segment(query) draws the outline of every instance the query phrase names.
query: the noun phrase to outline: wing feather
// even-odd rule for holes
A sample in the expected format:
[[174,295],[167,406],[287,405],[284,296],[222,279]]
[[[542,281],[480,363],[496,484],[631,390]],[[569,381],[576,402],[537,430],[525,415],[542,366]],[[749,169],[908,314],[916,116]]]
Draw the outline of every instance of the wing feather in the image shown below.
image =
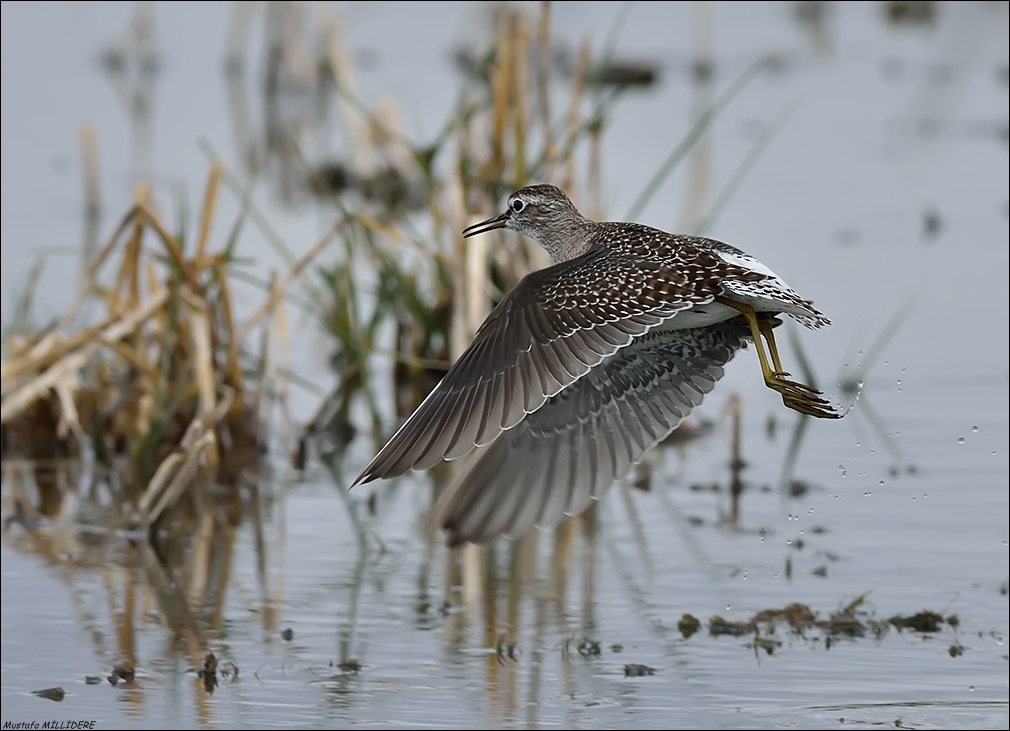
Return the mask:
[[[528,275],[505,297],[482,324],[470,346],[441,381],[357,478],[353,485],[428,467],[443,459],[459,458],[490,442],[540,408],[549,399],[586,375],[592,368],[656,326],[697,303],[707,301],[715,294],[700,286],[685,286],[684,274],[660,262],[639,260],[625,252],[598,246],[582,256]],[[606,306],[587,306],[600,301]]]
[[636,338],[633,343],[595,366],[590,373],[548,399],[545,405],[475,454],[442,495],[430,517],[449,533],[451,544],[488,542],[501,535],[517,538],[536,525],[551,526],[565,514],[578,514],[635,464],[649,448],[666,437],[700,402],[723,374],[723,367],[750,338],[747,329],[734,321],[702,328],[675,330],[655,330]]

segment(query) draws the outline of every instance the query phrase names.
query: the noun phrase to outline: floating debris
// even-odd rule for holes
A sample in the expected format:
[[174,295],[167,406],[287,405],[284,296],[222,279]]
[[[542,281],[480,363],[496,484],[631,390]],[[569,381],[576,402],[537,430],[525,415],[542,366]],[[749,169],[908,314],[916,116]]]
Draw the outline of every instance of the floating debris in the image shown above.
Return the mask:
[[923,611],[910,616],[895,615],[888,620],[891,624],[899,630],[907,629],[911,629],[918,632],[929,633],[939,632],[944,619],[940,614],[930,611]]
[[588,83],[596,86],[633,87],[648,87],[654,85],[659,77],[658,66],[652,62],[642,61],[612,61],[592,67],[587,78]]
[[122,661],[113,668],[112,674],[108,679],[111,684],[116,685],[120,679],[125,682],[133,682],[135,678],[135,669],[133,665],[127,661]]
[[351,658],[338,663],[338,667],[344,674],[356,675],[361,671],[362,667],[358,660]]
[[689,485],[689,490],[696,492],[719,492],[721,488],[720,484],[716,482],[711,483],[693,483]]
[[335,160],[322,164],[308,175],[308,185],[316,195],[332,198],[354,190],[366,201],[376,204],[384,219],[389,219],[410,210],[415,210],[424,207],[426,195],[425,182],[419,175],[415,178],[409,178],[400,170],[392,166],[384,167],[369,175],[356,174],[347,164]]
[[218,666],[218,660],[212,651],[208,651],[205,657],[203,666],[198,672],[198,677],[202,679],[205,691],[211,695],[218,684],[217,670]]
[[624,664],[624,673],[625,677],[638,677],[655,675],[656,669],[642,664],[631,663],[631,664]]
[[796,634],[801,634],[807,629],[814,626],[816,617],[814,612],[806,605],[798,603],[793,603],[781,609],[770,609],[761,611],[754,616],[752,623],[763,625],[767,633],[774,633],[778,622],[783,621],[788,624]]
[[745,644],[746,647],[754,649],[756,657],[760,650],[764,650],[767,655],[772,656],[777,648],[783,643],[779,640],[762,636],[756,636],[752,642]]
[[[772,636],[777,635],[782,624],[795,636],[813,641],[823,640],[825,648],[829,649],[840,639],[854,639],[869,636],[881,640],[891,627],[925,633],[940,632],[944,623],[955,632],[961,622],[955,613],[945,619],[937,612],[923,611],[913,615],[896,615],[887,620],[875,618],[863,609],[867,594],[862,594],[826,618],[818,618],[817,613],[806,604],[794,603],[780,609],[768,609],[758,612],[748,621],[731,622],[715,614],[709,622],[709,636],[741,636],[754,633],[756,637],[746,647],[772,654],[782,643]],[[700,623],[691,614],[684,614],[677,626],[686,640],[700,628]],[[956,638],[950,651],[959,655],[963,649]]]
[[700,630],[701,626],[701,622],[691,614],[684,613],[679,621],[677,626],[683,637],[687,639]]
[[719,636],[723,635],[736,636],[741,636],[755,632],[756,628],[753,622],[730,622],[715,614],[709,621],[709,632],[711,636]]
[[892,0],[883,4],[884,11],[886,20],[893,25],[924,26],[932,25],[936,21],[937,3],[932,0]]
[[63,702],[66,693],[62,687],[57,686],[45,689],[32,691],[33,694],[39,697],[56,702]]

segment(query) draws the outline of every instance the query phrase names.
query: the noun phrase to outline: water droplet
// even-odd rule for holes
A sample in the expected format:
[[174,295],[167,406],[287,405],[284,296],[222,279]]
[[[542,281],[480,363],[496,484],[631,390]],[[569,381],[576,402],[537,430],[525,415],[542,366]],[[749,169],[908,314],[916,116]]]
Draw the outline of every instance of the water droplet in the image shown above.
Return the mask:
[[883,366],[887,366],[888,364],[888,360],[884,360],[886,361],[883,361]]
[[743,580],[747,580],[748,576],[748,573],[745,571],[744,570],[743,576]]
[[1003,646],[1004,642],[1004,638],[1001,636],[996,636],[995,639],[998,646]]
[[726,610],[727,612],[731,610],[731,606],[728,602],[726,605]]
[[973,433],[977,433],[979,431],[979,427],[976,425],[974,426],[972,426],[972,431]]
[[965,442],[965,438],[963,437],[959,437],[957,441],[958,444],[964,444]]
[[968,689],[970,693],[975,691],[975,687],[974,685],[970,685]]
[[861,442],[856,442],[856,447],[859,448],[861,447]]
[[916,497],[914,495],[912,498],[913,501],[916,501]]
[[869,497],[873,494],[869,491],[865,491],[864,493],[864,497]]
[[847,473],[846,468],[842,465],[838,465],[838,468],[840,472],[841,477],[845,477]]
[[808,515],[812,515],[814,512],[814,508],[811,507],[808,512]]
[[787,539],[786,541],[786,545],[792,545],[792,541],[791,539]]
[[878,484],[881,486],[883,486],[885,485],[885,481],[882,479],[880,479]]

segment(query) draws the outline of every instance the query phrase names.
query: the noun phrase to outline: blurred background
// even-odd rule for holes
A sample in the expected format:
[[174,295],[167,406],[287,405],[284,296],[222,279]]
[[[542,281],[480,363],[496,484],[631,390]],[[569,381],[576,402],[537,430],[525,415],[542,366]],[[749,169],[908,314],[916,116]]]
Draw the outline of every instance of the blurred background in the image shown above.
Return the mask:
[[[1008,307],[1008,4],[998,2],[536,3],[3,3],[0,24],[0,224],[3,354],[2,721],[72,717],[125,726],[729,727],[880,725],[1007,728],[1008,684]],[[444,467],[346,491],[360,469],[458,356],[491,306],[526,273],[548,263],[536,245],[508,232],[462,242],[462,227],[499,213],[509,191],[531,181],[558,183],[586,215],[718,238],[757,256],[834,321],[825,331],[778,330],[786,366],[849,411],[841,422],[815,422],[788,410],[761,382],[754,352],[744,350],[694,416],[588,513],[514,543],[449,551],[422,520],[451,471]]]

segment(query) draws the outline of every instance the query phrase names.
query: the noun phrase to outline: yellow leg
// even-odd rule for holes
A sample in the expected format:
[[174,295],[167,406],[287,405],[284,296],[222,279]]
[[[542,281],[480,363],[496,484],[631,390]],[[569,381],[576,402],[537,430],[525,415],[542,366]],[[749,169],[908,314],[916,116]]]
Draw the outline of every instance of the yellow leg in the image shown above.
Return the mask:
[[[766,382],[774,377],[775,372],[769,364],[768,356],[767,358],[762,340],[761,325],[757,318],[755,311],[748,305],[721,298],[717,298],[717,301],[738,310],[744,317],[751,331],[751,333],[764,378]],[[776,366],[776,371],[780,369]]]
[[775,373],[784,376],[791,375],[784,371],[781,362],[777,348],[771,325],[765,320],[758,320],[758,327],[767,342],[773,368]]
[[[822,398],[819,391],[809,386],[788,379],[789,374],[783,369],[771,327],[768,322],[759,320],[755,311],[751,306],[718,296],[715,301],[739,311],[746,321],[750,329],[766,385],[780,394],[786,406],[801,413],[822,418],[840,418],[840,414],[833,410],[829,402]],[[770,357],[765,353],[763,340],[767,342]]]

